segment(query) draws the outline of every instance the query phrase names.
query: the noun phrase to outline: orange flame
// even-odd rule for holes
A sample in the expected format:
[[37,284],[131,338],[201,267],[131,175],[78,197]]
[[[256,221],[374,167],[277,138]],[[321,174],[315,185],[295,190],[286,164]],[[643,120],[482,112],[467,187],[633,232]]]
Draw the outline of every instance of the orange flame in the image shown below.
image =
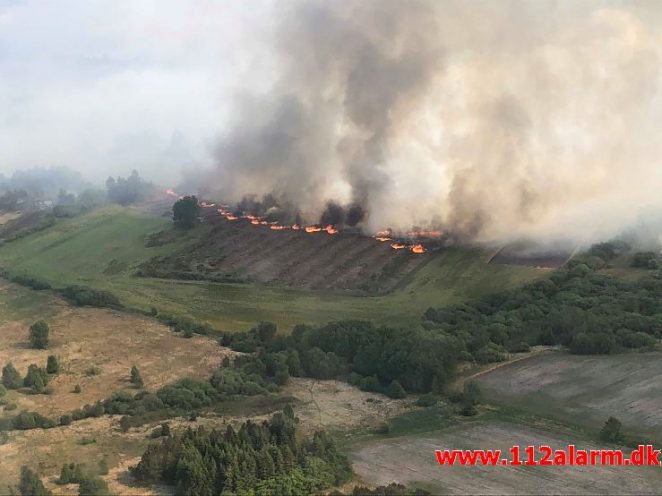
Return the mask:
[[301,228],[302,227],[298,224],[293,224],[291,227],[292,230],[300,230]]
[[391,231],[389,230],[384,230],[376,233],[376,235],[377,239],[382,238],[390,238],[391,235]]
[[416,244],[410,248],[412,252],[418,254],[422,254],[426,252],[426,250],[423,245],[419,244]]
[[229,213],[225,215],[225,218],[229,221],[233,221],[238,220],[238,217],[231,213]]
[[179,199],[183,199],[183,196],[175,192],[173,189],[169,188],[165,190],[165,194],[168,196],[174,197]]
[[246,214],[244,217],[247,219],[251,220],[251,221],[255,220],[259,220],[257,216],[250,214]]
[[319,232],[323,229],[321,227],[314,225],[310,225],[312,226],[306,226],[305,228],[305,232],[308,233],[314,233]]
[[324,229],[329,235],[333,235],[338,233],[338,230],[332,225],[327,225]]
[[251,224],[254,225],[259,225],[260,223],[260,221],[256,219],[252,219],[254,220],[251,220]]
[[392,239],[392,238],[385,236],[377,236],[375,239],[378,241],[382,242],[391,241]]
[[202,201],[198,203],[201,208],[212,208],[216,206],[214,203],[209,203],[205,201]]
[[263,221],[259,221],[259,224],[264,225],[268,225],[269,223],[267,221],[261,220]]
[[270,227],[271,230],[282,230],[286,229],[286,226],[281,225],[277,224],[272,224]]
[[406,248],[406,245],[399,243],[393,243],[390,245],[392,249],[396,250],[400,250]]

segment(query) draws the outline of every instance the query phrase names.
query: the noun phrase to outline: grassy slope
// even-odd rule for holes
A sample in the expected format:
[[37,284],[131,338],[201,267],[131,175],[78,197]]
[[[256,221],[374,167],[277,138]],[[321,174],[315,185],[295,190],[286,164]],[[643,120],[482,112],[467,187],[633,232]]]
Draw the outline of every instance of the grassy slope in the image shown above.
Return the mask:
[[[437,255],[403,287],[389,295],[376,297],[362,297],[232,284],[161,280],[132,277],[133,268],[146,259],[183,248],[183,241],[156,248],[145,248],[145,235],[167,227],[170,223],[167,219],[148,216],[139,210],[110,207],[77,218],[62,221],[52,228],[0,247],[0,264],[14,273],[23,273],[43,278],[57,286],[74,283],[85,284],[113,291],[128,305],[144,308],[154,306],[163,311],[187,314],[227,330],[241,330],[260,320],[272,320],[285,328],[301,322],[318,323],[344,318],[370,318],[378,321],[399,324],[418,322],[423,311],[430,306],[441,306],[520,284],[545,273],[533,268],[485,264],[479,252],[459,249],[451,249]],[[129,267],[123,273],[108,275],[103,273],[113,258]]]

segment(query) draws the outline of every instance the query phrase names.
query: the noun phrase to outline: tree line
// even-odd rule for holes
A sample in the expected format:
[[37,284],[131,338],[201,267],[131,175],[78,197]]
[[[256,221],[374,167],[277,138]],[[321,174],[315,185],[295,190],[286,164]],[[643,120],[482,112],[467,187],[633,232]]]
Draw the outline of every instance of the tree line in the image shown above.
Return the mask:
[[297,435],[297,421],[291,408],[287,408],[281,413],[277,413],[267,421],[256,423],[249,420],[241,425],[237,431],[231,425],[225,430],[188,429],[179,434],[169,436],[149,446],[132,472],[137,479],[145,483],[164,482],[175,487],[178,495],[212,496],[219,494],[252,494],[259,495],[282,494],[313,494],[330,487],[340,485],[351,478],[351,468],[347,459],[338,449],[331,438],[325,432],[315,432],[311,438],[303,439]]

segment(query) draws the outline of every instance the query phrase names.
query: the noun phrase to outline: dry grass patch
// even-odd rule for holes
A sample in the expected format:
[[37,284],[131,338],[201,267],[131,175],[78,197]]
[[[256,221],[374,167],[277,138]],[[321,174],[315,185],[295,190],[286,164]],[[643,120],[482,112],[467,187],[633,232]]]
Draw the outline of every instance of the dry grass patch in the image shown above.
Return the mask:
[[[113,311],[87,308],[80,309],[63,306],[50,322],[50,345],[48,350],[31,350],[27,345],[28,327],[23,321],[0,324],[0,354],[3,362],[12,361],[21,374],[25,374],[29,365],[33,363],[45,366],[48,355],[56,355],[60,362],[62,371],[48,383],[53,389],[52,395],[32,395],[14,391],[10,393],[10,399],[17,403],[19,410],[36,411],[46,416],[55,417],[102,399],[117,390],[131,388],[129,381],[131,367],[135,365],[139,368],[146,388],[152,390],[185,376],[209,377],[228,351],[220,347],[214,340],[201,336],[185,339],[174,334],[170,328],[149,319]],[[73,392],[76,384],[82,386],[80,395]],[[90,369],[97,367],[97,375],[90,374]]]

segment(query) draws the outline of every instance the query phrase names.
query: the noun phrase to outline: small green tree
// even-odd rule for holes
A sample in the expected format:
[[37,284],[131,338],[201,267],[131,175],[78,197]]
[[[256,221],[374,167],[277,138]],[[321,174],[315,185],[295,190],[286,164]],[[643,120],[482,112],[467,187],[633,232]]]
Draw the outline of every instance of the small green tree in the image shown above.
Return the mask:
[[119,422],[119,426],[121,431],[123,432],[127,432],[131,426],[131,421],[129,416],[125,415],[123,416],[122,416]]
[[47,357],[47,361],[46,370],[48,374],[58,374],[60,370],[60,366],[59,362],[55,356],[51,355]]
[[38,394],[44,393],[48,382],[48,375],[45,369],[41,368],[34,364],[29,366],[26,376],[23,380],[23,386],[31,388],[32,392]]
[[78,384],[76,384],[73,389],[73,393],[78,394],[80,394],[82,390],[80,385]]
[[144,385],[144,383],[139,370],[134,364],[131,369],[130,381],[134,386],[138,388],[142,388]]
[[2,398],[6,395],[7,391],[7,389],[1,383],[0,386],[0,399]]
[[3,367],[2,374],[2,384],[8,389],[17,389],[23,386],[23,381],[20,375],[16,369],[11,362]]
[[613,443],[617,443],[622,442],[624,438],[621,432],[622,425],[620,421],[614,417],[609,417],[602,428],[599,436],[602,441]]
[[38,475],[26,466],[22,466],[19,484],[19,492],[21,496],[49,496],[53,493],[46,489]]
[[463,398],[462,405],[461,414],[465,416],[471,416],[476,415],[477,411],[476,407],[480,402],[482,398],[482,394],[478,385],[478,384],[474,382],[464,384],[463,394]]
[[33,324],[30,328],[30,333],[29,340],[30,338],[31,347],[35,349],[45,349],[48,347],[49,339],[49,327],[45,321],[41,320]]
[[198,200],[196,196],[186,196],[176,202],[173,206],[173,220],[175,225],[182,228],[187,229],[194,227],[200,214],[200,208]]

